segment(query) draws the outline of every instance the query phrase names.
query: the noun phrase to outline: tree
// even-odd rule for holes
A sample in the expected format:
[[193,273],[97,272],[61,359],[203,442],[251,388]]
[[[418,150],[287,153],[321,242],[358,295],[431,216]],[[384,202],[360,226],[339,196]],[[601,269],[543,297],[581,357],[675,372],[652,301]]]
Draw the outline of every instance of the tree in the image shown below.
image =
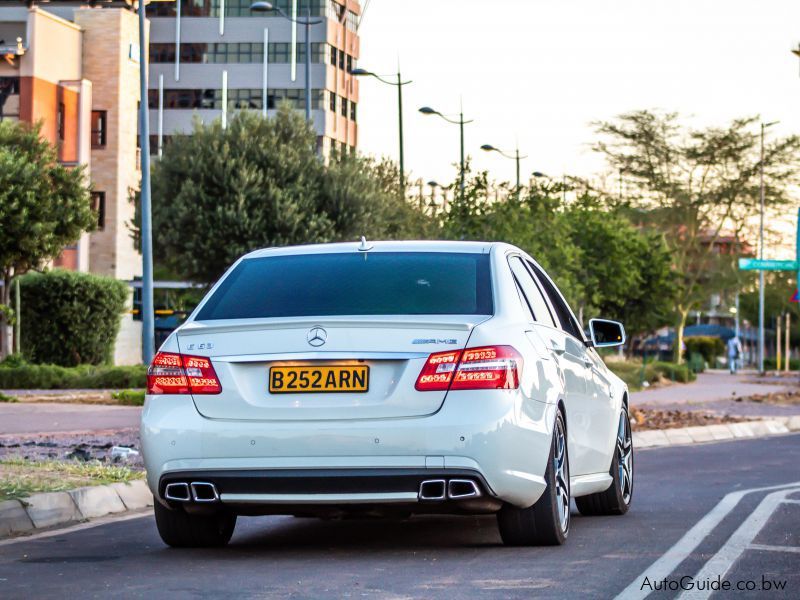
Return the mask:
[[[689,313],[711,293],[736,285],[739,276],[735,267],[735,258],[745,244],[748,224],[758,211],[759,201],[760,144],[756,118],[736,119],[726,126],[693,130],[679,125],[677,114],[645,111],[622,114],[615,121],[596,124],[597,132],[605,137],[594,148],[605,155],[610,165],[624,175],[629,192],[625,202],[638,211],[640,223],[662,233],[672,259],[673,268],[678,276],[678,291],[675,302],[676,360],[680,361],[684,330]],[[788,188],[795,180],[800,138],[792,135],[766,144],[763,162],[767,200],[773,207],[788,201]]]
[[9,308],[12,279],[56,257],[64,247],[77,241],[84,231],[92,230],[96,225],[96,216],[92,208],[83,168],[68,168],[58,164],[56,149],[40,136],[40,127],[12,121],[0,121],[0,233],[0,276],[3,284],[0,311],[0,356],[11,353],[8,325],[13,321],[13,311]]
[[601,205],[598,199],[585,193],[573,204],[566,207],[565,214],[570,226],[571,240],[579,251],[580,259],[574,263],[574,277],[582,283],[581,292],[575,303],[582,322],[584,315],[617,319],[624,323],[629,339],[636,335],[649,332],[668,321],[676,290],[670,255],[661,235],[634,227],[619,211],[610,210]]
[[212,283],[242,254],[263,247],[344,240],[355,241],[361,234],[373,238],[406,236],[411,230],[415,217],[411,208],[386,182],[386,174],[392,166],[354,155],[333,155],[327,167],[317,154],[315,131],[295,112],[284,104],[275,118],[265,119],[256,113],[245,111],[237,113],[224,129],[219,121],[206,125],[196,122],[191,136],[176,136],[153,167],[152,180],[154,247],[164,266],[182,277],[201,283]]

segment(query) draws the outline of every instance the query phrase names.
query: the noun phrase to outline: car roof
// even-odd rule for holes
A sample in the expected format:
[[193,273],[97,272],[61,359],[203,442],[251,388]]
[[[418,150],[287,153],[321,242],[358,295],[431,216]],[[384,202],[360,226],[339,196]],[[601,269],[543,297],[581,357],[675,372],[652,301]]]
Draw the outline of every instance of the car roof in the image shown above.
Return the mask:
[[[450,252],[473,253],[489,253],[493,247],[508,245],[495,242],[461,241],[377,241],[367,240],[367,244],[370,248],[369,252]],[[245,259],[264,257],[287,255],[337,253],[358,251],[361,246],[361,242],[347,242],[345,243],[335,243],[304,245],[268,248],[254,251],[246,255]]]

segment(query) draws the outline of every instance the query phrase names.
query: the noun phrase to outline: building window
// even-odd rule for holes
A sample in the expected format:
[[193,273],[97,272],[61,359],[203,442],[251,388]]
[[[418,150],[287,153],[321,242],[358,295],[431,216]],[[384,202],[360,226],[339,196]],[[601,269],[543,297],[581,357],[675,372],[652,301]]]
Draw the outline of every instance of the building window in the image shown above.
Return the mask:
[[[290,63],[290,56],[291,44],[278,42],[269,44],[268,55],[268,62],[278,64]],[[324,62],[325,48],[325,43],[312,43],[311,63],[320,63]],[[305,42],[297,43],[296,54],[297,62],[301,63],[305,61]]]
[[[221,0],[183,0],[181,7],[181,16],[204,17],[219,17],[221,13]],[[264,13],[250,11],[251,0],[225,0],[225,16],[230,17],[263,17]],[[305,16],[308,7],[312,16],[325,16],[328,8],[327,0],[298,0],[298,17]],[[148,10],[148,16],[157,17],[176,17],[176,2],[155,2]],[[291,14],[292,0],[276,0],[272,3],[287,14]]]
[[58,139],[63,141],[65,138],[65,104],[59,101],[57,109],[57,118],[56,122],[57,128]]
[[[222,89],[164,89],[164,109],[222,109]],[[263,105],[262,89],[244,89],[228,88],[228,110],[247,109],[261,109]],[[267,109],[275,109],[284,100],[289,101],[294,108],[301,109],[305,108],[305,89],[270,89],[267,100]],[[311,90],[312,102],[312,109],[325,109],[325,91],[320,89]],[[148,91],[148,100],[150,108],[158,108],[158,90],[152,89]]]
[[[209,63],[224,64],[247,63],[263,63],[263,43],[185,43],[181,45],[180,55],[182,63]],[[169,63],[175,61],[175,43],[152,43],[150,47],[151,63]]]
[[330,46],[330,64],[334,66],[334,67],[337,66],[338,62],[338,52],[339,52],[337,48],[333,46]]
[[334,92],[329,92],[329,110],[335,113],[337,109],[337,96]]
[[105,148],[106,144],[107,120],[107,111],[92,111],[91,116],[91,145],[93,149]]
[[358,27],[359,17],[353,11],[347,10],[346,25],[347,29],[353,32],[358,32]]
[[354,65],[353,57],[347,54],[346,59],[346,63],[347,71],[348,73],[352,72]]
[[356,102],[351,101],[350,104],[350,119],[354,122],[356,122]]
[[92,208],[97,216],[97,229],[101,231],[104,230],[106,214],[106,199],[105,192],[93,191],[91,194]]
[[341,97],[340,102],[341,115],[347,118],[348,112],[348,99],[343,97]]

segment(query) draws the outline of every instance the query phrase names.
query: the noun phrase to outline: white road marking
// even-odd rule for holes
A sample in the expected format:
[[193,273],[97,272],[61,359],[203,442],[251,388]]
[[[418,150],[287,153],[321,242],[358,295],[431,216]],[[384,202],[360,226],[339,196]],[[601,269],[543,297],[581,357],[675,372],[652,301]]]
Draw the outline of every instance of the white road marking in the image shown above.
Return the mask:
[[759,544],[750,544],[745,550],[755,550],[772,551],[790,553],[800,553],[800,547],[796,546],[779,546]]
[[616,599],[641,599],[647,597],[651,592],[646,589],[642,589],[642,582],[646,576],[651,582],[660,581],[667,577],[683,560],[689,556],[714,529],[738,504],[743,497],[751,493],[781,489],[800,486],[800,481],[785,484],[748,489],[729,493],[708,513],[677,542],[618,594]]
[[[733,564],[754,540],[773,513],[780,505],[786,496],[800,489],[800,487],[769,493],[712,558],[707,561],[703,567],[694,577],[694,581],[703,581],[717,577],[724,578]],[[693,589],[684,591],[678,598],[683,599],[703,600],[707,598],[714,592],[710,589],[702,590]]]
[[104,525],[112,523],[125,521],[150,516],[152,516],[152,509],[142,509],[142,510],[119,516],[110,515],[64,528],[50,530],[30,535],[24,535],[4,540],[0,540],[0,547],[17,543],[30,541],[63,535]]

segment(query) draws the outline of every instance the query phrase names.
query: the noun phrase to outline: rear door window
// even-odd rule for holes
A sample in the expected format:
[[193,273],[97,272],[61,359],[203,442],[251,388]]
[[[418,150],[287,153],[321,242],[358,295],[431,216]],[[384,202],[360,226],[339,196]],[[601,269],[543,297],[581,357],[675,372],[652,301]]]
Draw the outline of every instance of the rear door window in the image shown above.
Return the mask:
[[350,315],[492,315],[493,309],[489,255],[473,253],[417,252],[350,252],[291,255],[245,259],[226,277],[196,316],[197,320]]
[[527,261],[529,267],[549,299],[556,313],[562,329],[582,341],[584,338],[581,329],[568,306],[555,286],[534,263]]
[[518,256],[512,256],[509,260],[509,264],[516,280],[522,291],[536,322],[552,327],[557,327],[545,300],[538,286],[524,265],[522,259]]

